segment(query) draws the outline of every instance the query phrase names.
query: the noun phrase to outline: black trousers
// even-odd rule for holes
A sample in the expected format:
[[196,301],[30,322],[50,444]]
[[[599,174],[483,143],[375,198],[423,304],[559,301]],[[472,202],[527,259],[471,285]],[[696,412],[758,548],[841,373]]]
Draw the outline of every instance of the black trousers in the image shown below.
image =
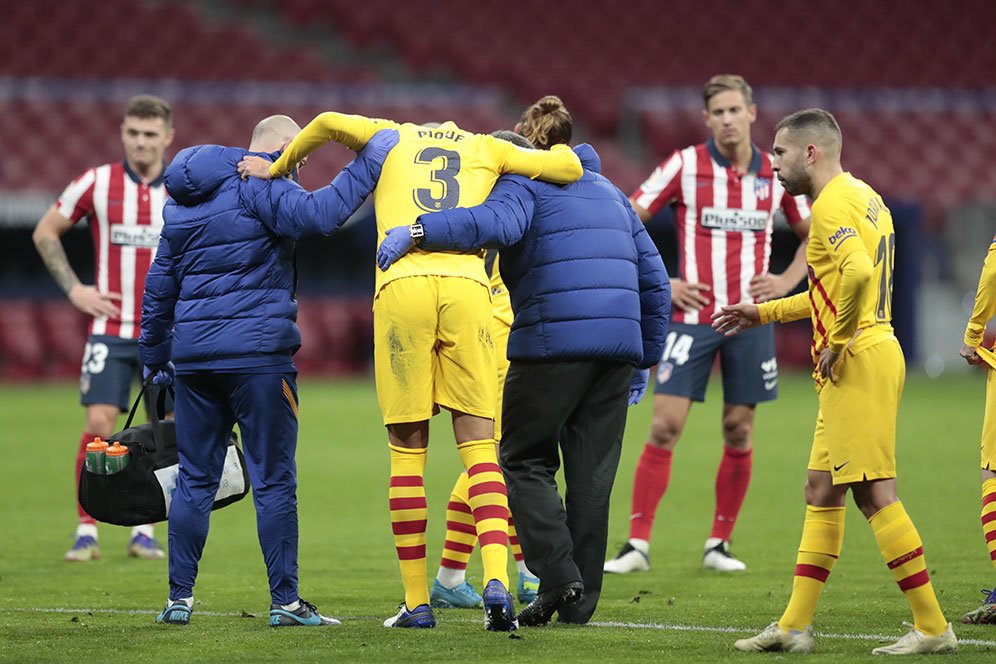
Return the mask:
[[[511,361],[505,383],[500,461],[506,479],[509,501],[527,566],[541,579],[540,592],[552,589],[581,580],[585,586],[583,602],[560,611],[560,621],[585,624],[594,613],[600,594],[607,541],[610,496],[619,461],[627,411],[628,390],[634,368],[628,363],[609,361],[568,361],[531,363]],[[562,503],[555,477],[563,454],[565,499]]]

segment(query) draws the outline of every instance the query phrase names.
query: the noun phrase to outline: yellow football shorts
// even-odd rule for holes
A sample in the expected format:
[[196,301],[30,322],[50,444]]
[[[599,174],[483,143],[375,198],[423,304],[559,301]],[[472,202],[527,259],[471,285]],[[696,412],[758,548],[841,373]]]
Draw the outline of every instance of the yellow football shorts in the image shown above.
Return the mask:
[[493,330],[492,335],[494,340],[497,369],[497,398],[495,414],[495,440],[501,441],[501,417],[505,379],[509,366],[509,362],[507,358],[507,347],[510,330],[510,326],[502,320],[496,317],[493,319]]
[[497,396],[495,351],[490,294],[488,287],[471,279],[430,275],[418,275],[392,280],[381,289],[374,301],[375,376],[378,398],[385,425],[428,420],[441,407],[490,419],[494,419]]
[[985,412],[984,416],[981,446],[981,468],[988,470],[996,471],[996,370],[990,369],[988,373],[986,392]]
[[837,382],[824,384],[819,397],[820,406],[808,469],[830,472],[835,485],[870,480],[896,477],[895,451],[897,414],[905,379],[905,362],[899,342],[893,337],[854,353],[848,348],[836,364]]

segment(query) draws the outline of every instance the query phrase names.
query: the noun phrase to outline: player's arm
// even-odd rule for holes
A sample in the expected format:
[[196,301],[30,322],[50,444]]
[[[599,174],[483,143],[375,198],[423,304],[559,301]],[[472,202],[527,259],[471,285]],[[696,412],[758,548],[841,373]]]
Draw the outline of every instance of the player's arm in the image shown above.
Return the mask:
[[641,185],[629,198],[636,213],[642,222],[646,223],[665,206],[677,201],[681,195],[680,180],[682,161],[680,152],[675,151],[668,159],[660,163]]
[[487,140],[499,173],[514,173],[533,179],[538,179],[558,184],[569,184],[581,178],[583,171],[579,158],[571,148],[565,145],[555,145],[549,150],[534,150],[521,148],[509,142],[488,136]]
[[353,150],[361,150],[379,129],[398,127],[396,123],[386,120],[372,119],[357,115],[344,114],[330,111],[319,114],[290,142],[281,155],[269,168],[269,177],[279,177],[289,174],[298,163],[319,147],[329,142],[335,142]]
[[977,290],[973,311],[966,328],[963,342],[965,347],[972,349],[978,348],[982,343],[986,325],[996,313],[996,238],[994,237],[984,262]]
[[147,272],[142,303],[141,330],[139,341],[139,347],[142,364],[152,369],[157,369],[165,366],[171,361],[171,351],[176,302],[179,296],[179,286],[175,273],[175,268],[169,245],[165,238],[161,236],[155,259]]
[[834,353],[840,354],[857,331],[867,289],[871,286],[874,273],[874,262],[870,253],[858,231],[859,213],[863,216],[865,212],[864,208],[859,209],[854,201],[843,195],[818,201],[819,210],[814,212],[812,234],[827,245],[829,255],[840,274],[840,281],[837,300],[834,304],[836,317],[827,337],[827,347]]
[[641,316],[641,331],[643,346],[643,361],[636,367],[640,369],[649,368],[658,362],[662,356],[670,320],[671,302],[671,288],[668,274],[658,251],[638,216],[620,192],[619,196],[631,219],[634,241],[638,255],[638,280],[640,292]]
[[249,212],[280,236],[296,240],[310,236],[327,236],[336,230],[352,216],[377,184],[384,160],[399,138],[397,130],[390,129],[378,132],[368,141],[354,160],[343,169],[329,185],[313,192],[308,191],[284,177],[268,181],[252,180],[243,185],[243,201]]
[[121,313],[113,301],[120,300],[120,293],[101,293],[93,286],[82,284],[69,262],[63,246],[61,238],[73,227],[74,222],[61,214],[57,205],[52,205],[39,221],[32,235],[34,244],[47,269],[74,306],[88,315],[115,317]]

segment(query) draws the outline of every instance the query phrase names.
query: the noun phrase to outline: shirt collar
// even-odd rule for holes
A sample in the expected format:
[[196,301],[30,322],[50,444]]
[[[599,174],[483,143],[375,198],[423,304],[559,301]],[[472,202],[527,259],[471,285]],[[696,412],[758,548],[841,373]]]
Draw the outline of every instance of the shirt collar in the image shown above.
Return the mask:
[[[712,159],[725,168],[730,168],[733,164],[720,153],[713,137],[709,137],[706,143],[707,149]],[[747,173],[751,174],[755,174],[759,173],[762,164],[761,153],[758,147],[752,142],[751,144],[752,154]]]
[[[126,159],[122,161],[125,172],[132,181],[139,185],[143,184],[141,177],[133,171],[127,161]],[[148,187],[155,187],[162,186],[164,181],[164,176],[166,168],[166,163],[163,161],[163,168],[159,176],[154,180],[148,183]]]

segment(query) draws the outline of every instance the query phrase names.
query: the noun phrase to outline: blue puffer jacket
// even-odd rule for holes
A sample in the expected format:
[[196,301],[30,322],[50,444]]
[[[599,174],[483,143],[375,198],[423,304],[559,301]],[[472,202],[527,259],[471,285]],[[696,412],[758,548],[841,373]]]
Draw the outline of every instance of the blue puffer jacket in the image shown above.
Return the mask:
[[424,229],[423,248],[468,251],[477,248],[500,248],[500,270],[511,297],[514,319],[508,343],[508,360],[605,359],[626,361],[645,369],[660,360],[670,317],[670,284],[666,270],[655,246],[623,193],[599,173],[600,161],[592,146],[582,144],[575,149],[586,171],[577,183],[560,186],[512,175],[502,176],[484,204],[472,208],[456,209],[420,216]]
[[172,359],[178,371],[219,370],[240,371],[263,367],[293,368],[292,357],[302,342],[297,324],[295,242],[304,237],[329,235],[351,216],[376,185],[384,158],[397,140],[397,132],[382,132],[328,186],[310,193],[289,179],[240,179],[236,165],[248,152],[244,149],[206,144],[182,150],[165,171],[165,186],[171,198],[164,207],[164,225],[156,257],[146,277],[139,344],[143,365],[160,368]]

